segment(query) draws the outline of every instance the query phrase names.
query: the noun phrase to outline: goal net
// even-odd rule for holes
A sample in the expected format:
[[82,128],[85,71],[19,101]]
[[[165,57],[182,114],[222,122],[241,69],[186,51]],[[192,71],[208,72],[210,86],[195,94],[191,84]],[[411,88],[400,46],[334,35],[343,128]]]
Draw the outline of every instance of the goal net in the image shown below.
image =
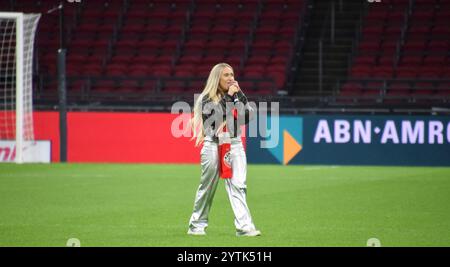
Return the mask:
[[33,81],[33,67],[32,69],[35,31],[41,14],[28,14],[9,12],[0,12],[0,162],[14,161],[18,163],[36,161],[34,154],[36,149],[34,149],[35,143],[33,121],[33,105],[32,101]]

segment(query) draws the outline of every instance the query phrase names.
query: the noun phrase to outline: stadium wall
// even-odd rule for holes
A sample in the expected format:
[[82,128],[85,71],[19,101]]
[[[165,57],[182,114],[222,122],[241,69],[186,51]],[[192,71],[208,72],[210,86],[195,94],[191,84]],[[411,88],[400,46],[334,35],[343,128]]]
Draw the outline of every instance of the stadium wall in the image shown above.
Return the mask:
[[[259,131],[255,137],[247,130],[246,146],[249,163],[276,164],[320,164],[343,165],[389,165],[422,166],[450,166],[450,116],[348,116],[305,115],[301,116],[280,116],[278,131],[277,143],[269,142],[273,147],[261,148],[261,142],[275,137],[275,132],[271,132],[269,138],[262,138]],[[189,137],[175,138],[171,133],[173,121],[176,121],[175,125],[182,125],[183,121],[176,114],[160,113],[79,112],[78,112],[68,112],[68,162],[107,162],[140,163],[198,163],[200,148],[195,148]],[[36,140],[52,140],[52,162],[59,162],[58,112],[35,112]],[[269,117],[266,128],[272,128]],[[254,125],[259,124],[261,120],[256,120]]]
[[[178,115],[163,113],[134,113],[102,112],[69,112],[67,116],[68,124],[68,162],[77,162],[150,163],[199,163],[199,148],[194,147],[194,142],[187,137],[174,138],[171,133],[171,124]],[[36,139],[43,140],[51,140],[52,146],[52,162],[59,161],[59,118],[57,112],[35,112],[34,116],[35,122]]]

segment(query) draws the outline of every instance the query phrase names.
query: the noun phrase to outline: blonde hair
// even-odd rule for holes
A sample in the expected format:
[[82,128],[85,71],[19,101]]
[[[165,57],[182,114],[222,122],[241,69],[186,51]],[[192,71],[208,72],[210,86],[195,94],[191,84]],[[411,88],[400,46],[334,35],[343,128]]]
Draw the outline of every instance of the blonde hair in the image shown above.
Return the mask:
[[204,134],[202,114],[202,99],[206,96],[216,104],[220,101],[220,95],[219,84],[221,76],[223,69],[227,67],[233,69],[229,64],[225,63],[219,63],[214,66],[211,70],[205,86],[202,92],[196,101],[194,107],[194,114],[191,120],[191,126],[193,134],[192,139],[196,139],[195,146],[199,145],[203,142],[204,138]]

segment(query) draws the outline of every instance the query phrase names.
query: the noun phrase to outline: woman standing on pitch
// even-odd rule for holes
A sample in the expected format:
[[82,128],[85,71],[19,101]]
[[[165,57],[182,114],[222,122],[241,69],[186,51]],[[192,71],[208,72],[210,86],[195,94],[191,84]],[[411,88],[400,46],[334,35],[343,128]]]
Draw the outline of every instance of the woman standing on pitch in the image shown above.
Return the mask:
[[255,227],[246,201],[246,155],[240,138],[240,125],[248,123],[251,111],[247,99],[234,79],[234,73],[232,67],[224,62],[214,66],[209,75],[205,88],[195,103],[193,123],[193,131],[197,146],[203,143],[203,147],[201,151],[201,176],[200,185],[197,191],[192,215],[189,222],[188,234],[195,235],[205,235],[208,224],[208,216],[219,180],[220,166],[224,166],[220,160],[228,161],[219,156],[219,137],[223,136],[224,131],[230,135],[231,141],[229,157],[231,172],[229,179],[224,179],[227,192],[235,217],[236,236],[257,236],[261,234]]

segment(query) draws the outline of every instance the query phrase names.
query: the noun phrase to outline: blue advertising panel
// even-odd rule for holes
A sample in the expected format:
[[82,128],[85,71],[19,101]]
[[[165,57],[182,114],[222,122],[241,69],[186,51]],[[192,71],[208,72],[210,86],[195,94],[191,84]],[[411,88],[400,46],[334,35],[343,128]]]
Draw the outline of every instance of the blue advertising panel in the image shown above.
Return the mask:
[[337,116],[306,115],[302,116],[279,116],[278,127],[269,128],[275,122],[274,118],[267,117],[267,127],[270,134],[253,136],[248,134],[247,149],[249,163],[296,164],[364,165],[446,166],[450,166],[450,117],[439,116]]

